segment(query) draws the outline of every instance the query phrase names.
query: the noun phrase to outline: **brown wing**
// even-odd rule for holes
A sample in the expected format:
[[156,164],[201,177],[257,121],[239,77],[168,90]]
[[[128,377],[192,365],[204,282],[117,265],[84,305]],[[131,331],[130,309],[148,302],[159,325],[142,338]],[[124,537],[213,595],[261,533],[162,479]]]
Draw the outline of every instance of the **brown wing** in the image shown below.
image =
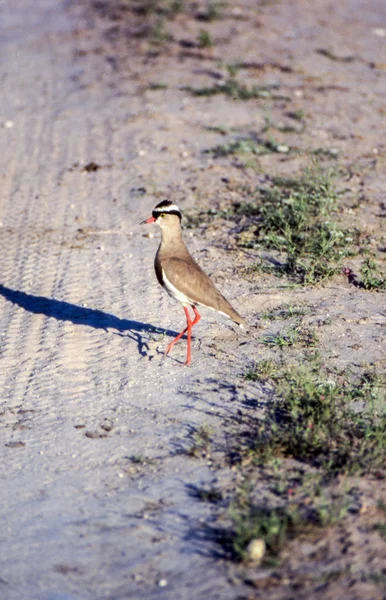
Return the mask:
[[190,256],[188,260],[181,259],[174,257],[161,259],[159,267],[164,271],[169,282],[185,295],[194,304],[199,304],[223,313],[240,325],[244,323],[244,320],[224,297],[216,288],[211,280],[196,262]]

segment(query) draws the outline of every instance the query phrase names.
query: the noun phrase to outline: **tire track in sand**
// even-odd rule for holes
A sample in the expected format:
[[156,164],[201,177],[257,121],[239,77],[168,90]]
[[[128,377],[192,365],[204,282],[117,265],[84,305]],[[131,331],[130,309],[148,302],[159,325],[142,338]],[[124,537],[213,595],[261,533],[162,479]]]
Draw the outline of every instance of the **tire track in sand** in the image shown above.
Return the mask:
[[[13,71],[8,84],[19,91],[24,110],[17,114],[8,147],[4,136],[0,140],[0,156],[4,156],[4,197],[2,211],[0,282],[0,315],[2,338],[0,365],[2,464],[7,466],[0,506],[7,543],[0,545],[1,574],[7,582],[7,600],[41,600],[45,593],[55,595],[58,589],[77,596],[80,589],[91,598],[111,597],[124,587],[138,567],[152,561],[155,575],[164,568],[166,548],[175,563],[176,578],[189,569],[191,552],[180,553],[186,546],[185,535],[190,522],[195,522],[202,509],[197,505],[186,507],[187,493],[178,470],[185,468],[185,457],[171,455],[177,429],[183,437],[185,424],[198,416],[187,406],[180,408],[178,386],[183,387],[191,375],[171,360],[164,369],[156,350],[158,339],[163,349],[167,341],[150,326],[168,326],[169,319],[180,322],[156,283],[152,266],[156,245],[155,240],[143,240],[138,224],[147,214],[152,200],[140,201],[129,191],[141,184],[140,169],[133,159],[139,126],[128,120],[133,110],[140,110],[139,101],[131,97],[129,103],[112,88],[109,93],[103,81],[103,66],[97,57],[87,60],[87,77],[92,84],[77,83],[79,67],[74,64],[69,38],[72,26],[64,15],[64,3],[48,0],[31,8],[29,0],[21,0],[13,17],[17,22],[15,37],[19,52],[15,60],[12,43],[6,48]],[[144,527],[138,523],[137,512],[145,508],[147,502],[160,502],[164,509]],[[132,477],[132,457],[140,453],[157,460]],[[64,579],[57,566],[76,564],[76,575]],[[25,38],[24,8],[37,25]],[[197,481],[199,467],[191,464],[183,479]],[[81,169],[92,160],[103,168],[89,174]],[[166,544],[161,550],[150,541],[161,532]],[[40,35],[44,48],[35,59]],[[154,355],[156,378],[148,356]],[[81,14],[75,25],[82,31]],[[149,341],[150,350],[140,344]],[[10,151],[18,160],[9,158]]]

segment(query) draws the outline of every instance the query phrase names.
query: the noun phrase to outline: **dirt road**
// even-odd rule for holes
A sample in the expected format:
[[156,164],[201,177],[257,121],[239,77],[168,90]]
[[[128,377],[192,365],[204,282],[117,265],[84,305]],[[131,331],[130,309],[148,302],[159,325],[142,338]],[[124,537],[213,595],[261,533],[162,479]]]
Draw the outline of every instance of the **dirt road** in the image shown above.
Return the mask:
[[[341,290],[285,291],[253,284],[234,274],[245,254],[225,252],[215,240],[224,233],[212,231],[213,244],[204,236],[187,234],[189,247],[226,295],[249,321],[249,334],[241,334],[229,322],[208,312],[195,330],[192,368],[183,368],[185,345],[176,346],[171,357],[163,357],[163,348],[183,325],[183,313],[158,286],[153,273],[153,258],[158,244],[158,230],[138,226],[160,199],[168,196],[187,210],[214,196],[236,197],[226,176],[251,181],[251,175],[235,166],[232,172],[201,151],[214,144],[219,134],[207,128],[214,125],[263,127],[266,106],[232,103],[222,97],[197,103],[186,93],[173,91],[178,86],[199,84],[216,75],[218,52],[209,50],[201,72],[200,59],[170,56],[153,62],[126,55],[121,63],[116,57],[117,25],[85,2],[12,0],[0,2],[1,41],[0,150],[0,293],[1,493],[0,597],[5,600],[206,599],[247,597],[247,587],[221,558],[216,542],[203,534],[203,525],[210,523],[214,507],[198,500],[196,490],[234,477],[231,467],[217,468],[227,441],[222,425],[261,393],[253,383],[235,384],[251,359],[264,354],[256,327],[259,311],[295,297],[314,302],[314,319],[327,310],[338,318],[335,357],[342,366],[352,361],[354,350],[347,351],[347,336],[360,339],[362,356],[377,363],[381,359],[380,300],[342,284]],[[326,128],[318,113],[310,139],[324,140],[339,130],[333,144],[346,151],[353,118],[343,116],[352,107],[354,91],[337,113],[333,86],[350,86],[364,65],[360,61],[342,83],[337,73],[324,100],[330,126]],[[361,153],[367,163],[386,151],[377,120],[363,105],[356,115],[356,135],[363,136]],[[370,200],[364,208],[370,226],[378,227],[379,171],[367,174]],[[367,67],[368,79],[357,84],[371,95],[368,106],[385,107],[380,75]],[[371,30],[386,26],[376,20],[384,8],[375,2],[363,26],[381,53],[385,39]],[[297,56],[307,70],[307,47],[313,35],[309,10]],[[272,28],[265,41],[278,38],[274,28],[286,18],[277,7],[269,14]],[[190,457],[209,430],[213,450]],[[275,50],[262,49],[263,60],[282,60],[284,49],[278,45]],[[344,318],[364,319],[362,329],[347,333]],[[254,54],[250,37],[241,37],[238,55]],[[166,80],[171,89],[155,93],[142,86]],[[363,48],[362,61],[382,63],[382,58]],[[338,26],[330,41],[343,54],[351,49],[339,46]],[[235,49],[225,45],[223,59],[235,58]],[[303,92],[293,81],[292,92],[300,102]],[[264,171],[278,156],[262,157]],[[319,77],[323,77],[323,56],[319,55]],[[322,343],[329,352],[330,329]],[[185,34],[195,39],[200,25]],[[244,27],[244,21],[235,21],[232,28]],[[281,70],[273,68],[272,82]],[[291,170],[298,159],[282,168]]]
[[[127,81],[121,89],[108,86],[108,66],[95,55],[80,65],[75,55],[83,29],[87,32],[83,9],[51,0],[37,4],[27,1],[2,4],[1,93],[1,310],[2,482],[1,502],[2,526],[0,598],[9,599],[183,598],[196,597],[234,597],[223,570],[208,554],[209,550],[196,534],[201,519],[208,519],[209,508],[192,497],[189,485],[201,485],[213,476],[205,460],[191,461],[181,452],[194,427],[203,423],[221,425],[217,401],[189,397],[189,391],[207,370],[207,353],[200,353],[195,343],[193,368],[183,369],[184,345],[167,361],[161,351],[183,324],[183,310],[172,305],[155,281],[152,263],[158,241],[144,237],[139,222],[148,215],[155,199],[135,190],[148,184],[149,161],[140,152],[143,133],[135,121],[146,110],[140,97],[131,93]],[[212,326],[202,325],[197,333],[203,344],[211,337]],[[221,361],[209,365],[213,377],[222,369]],[[92,162],[102,167],[94,172],[83,169]],[[228,334],[229,326],[222,323],[215,328]]]

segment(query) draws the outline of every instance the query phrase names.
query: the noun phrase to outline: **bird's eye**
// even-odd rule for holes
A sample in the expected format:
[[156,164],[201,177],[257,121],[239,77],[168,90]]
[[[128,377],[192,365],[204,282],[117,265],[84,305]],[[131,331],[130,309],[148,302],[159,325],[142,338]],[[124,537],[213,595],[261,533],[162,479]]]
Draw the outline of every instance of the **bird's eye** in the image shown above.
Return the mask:
[[160,218],[164,218],[165,217],[165,213],[161,213],[160,216]]

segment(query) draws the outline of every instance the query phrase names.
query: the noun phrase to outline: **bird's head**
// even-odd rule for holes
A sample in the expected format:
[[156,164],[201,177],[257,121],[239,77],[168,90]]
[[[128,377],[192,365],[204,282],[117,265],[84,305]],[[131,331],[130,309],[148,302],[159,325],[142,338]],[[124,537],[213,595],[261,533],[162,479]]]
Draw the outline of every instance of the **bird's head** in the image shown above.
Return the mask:
[[145,220],[140,223],[143,224],[156,223],[162,228],[169,227],[177,224],[180,224],[182,216],[179,208],[169,200],[164,200],[156,205],[152,212],[152,216]]

